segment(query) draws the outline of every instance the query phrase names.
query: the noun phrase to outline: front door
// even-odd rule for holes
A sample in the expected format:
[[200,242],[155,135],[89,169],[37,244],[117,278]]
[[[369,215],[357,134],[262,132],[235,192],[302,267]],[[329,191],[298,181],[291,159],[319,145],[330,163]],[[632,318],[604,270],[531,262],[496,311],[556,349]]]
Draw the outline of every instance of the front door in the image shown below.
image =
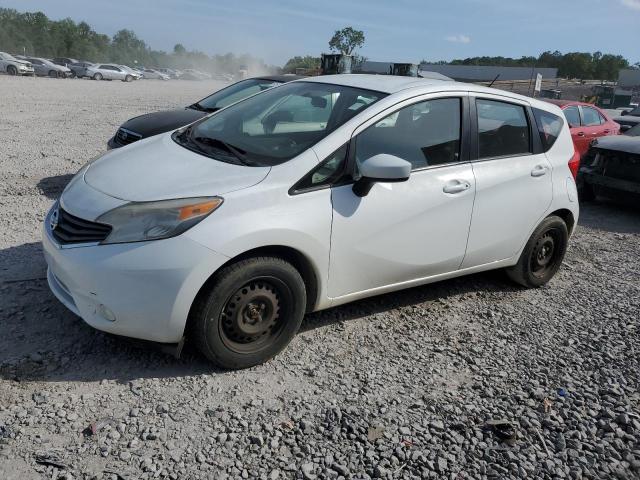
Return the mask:
[[356,178],[359,163],[377,154],[391,154],[406,160],[413,164],[409,180],[399,183],[376,183],[365,197],[357,197],[352,190],[352,184],[332,187],[333,214],[329,282],[329,296],[334,298],[453,271],[459,268],[464,256],[473,205],[475,186],[471,165],[467,160],[469,147],[461,140],[466,109],[462,94],[443,98],[426,97],[405,102],[392,114],[381,114],[365,124],[357,131],[350,145]]
[[505,101],[502,96],[484,96],[476,99],[477,132],[474,136],[477,143],[477,159],[473,163],[473,170],[476,181],[476,193],[468,244],[463,268],[478,266],[513,257],[523,247],[531,232],[541,220],[552,200],[552,178],[551,165],[544,153],[533,153],[533,135],[538,135],[537,129],[533,128],[528,117],[525,102]]

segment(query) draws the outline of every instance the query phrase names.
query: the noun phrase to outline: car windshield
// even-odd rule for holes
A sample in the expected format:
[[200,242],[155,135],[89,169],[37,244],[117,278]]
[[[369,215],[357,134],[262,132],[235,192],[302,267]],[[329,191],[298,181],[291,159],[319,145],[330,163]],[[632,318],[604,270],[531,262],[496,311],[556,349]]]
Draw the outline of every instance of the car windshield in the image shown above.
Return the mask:
[[247,79],[234,84],[218,91],[193,105],[191,107],[210,112],[216,111],[252,95],[281,84],[281,82],[263,79]]
[[15,57],[10,54],[4,52],[0,52],[0,57],[4,58],[6,60],[17,60]]
[[640,123],[639,123],[625,132],[624,131],[624,135],[631,136],[640,136]]
[[387,94],[345,86],[312,82],[292,82],[244,100],[210,117],[206,117],[185,129],[174,133],[174,140],[185,147],[212,158],[230,163],[252,166],[273,166],[290,160],[322,139],[350,119]]

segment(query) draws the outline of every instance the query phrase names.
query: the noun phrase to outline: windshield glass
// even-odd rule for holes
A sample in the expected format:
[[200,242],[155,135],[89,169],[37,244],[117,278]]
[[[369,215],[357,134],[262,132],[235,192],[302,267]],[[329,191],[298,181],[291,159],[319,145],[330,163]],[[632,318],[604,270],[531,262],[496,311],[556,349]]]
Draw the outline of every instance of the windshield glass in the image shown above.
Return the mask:
[[231,106],[215,115],[207,117],[184,130],[176,132],[173,138],[180,144],[199,153],[222,161],[251,166],[273,166],[284,162],[298,155],[322,139],[334,130],[387,94],[345,86],[310,82],[293,82],[270,90]]
[[195,106],[212,112],[218,110],[250,96],[270,88],[281,85],[281,82],[262,79],[247,79],[234,84],[216,92],[195,104]]

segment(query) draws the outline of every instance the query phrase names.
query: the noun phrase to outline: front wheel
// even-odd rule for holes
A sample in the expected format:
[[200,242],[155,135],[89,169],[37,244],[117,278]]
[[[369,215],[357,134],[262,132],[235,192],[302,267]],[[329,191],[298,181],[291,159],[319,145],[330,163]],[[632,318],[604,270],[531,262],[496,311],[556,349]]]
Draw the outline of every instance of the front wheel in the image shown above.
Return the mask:
[[103,74],[98,73],[94,74],[93,79],[96,80],[102,80],[103,76],[101,75]]
[[130,82],[134,79],[133,78],[131,75],[127,75],[124,80],[126,82]]
[[295,335],[303,319],[306,303],[306,292],[304,282],[299,272],[289,263],[279,257],[257,257],[239,261],[221,270],[212,280],[208,289],[202,292],[192,308],[188,322],[188,336],[193,339],[202,353],[215,364],[224,368],[235,369],[246,368],[263,363],[282,351]]
[[516,265],[506,270],[508,276],[514,281],[526,287],[533,288],[542,286],[552,279],[560,267],[566,252],[568,241],[568,232],[566,223],[559,216],[549,216],[536,228],[526,245]]
[[11,65],[10,65],[7,67],[7,71],[8,75],[14,76],[18,74],[17,68],[15,66]]

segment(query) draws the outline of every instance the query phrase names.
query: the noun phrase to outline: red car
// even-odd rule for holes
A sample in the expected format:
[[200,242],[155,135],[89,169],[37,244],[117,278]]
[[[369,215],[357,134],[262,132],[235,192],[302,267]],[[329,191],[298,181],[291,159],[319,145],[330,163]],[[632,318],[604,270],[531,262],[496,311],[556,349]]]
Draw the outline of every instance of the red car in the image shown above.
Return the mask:
[[557,105],[562,109],[569,126],[575,149],[582,158],[589,148],[594,139],[603,136],[620,134],[620,125],[615,122],[604,112],[594,105],[582,102],[565,100],[546,100]]

